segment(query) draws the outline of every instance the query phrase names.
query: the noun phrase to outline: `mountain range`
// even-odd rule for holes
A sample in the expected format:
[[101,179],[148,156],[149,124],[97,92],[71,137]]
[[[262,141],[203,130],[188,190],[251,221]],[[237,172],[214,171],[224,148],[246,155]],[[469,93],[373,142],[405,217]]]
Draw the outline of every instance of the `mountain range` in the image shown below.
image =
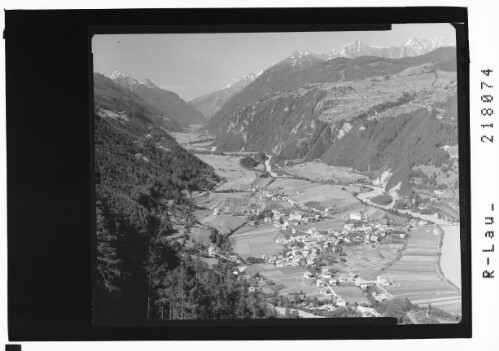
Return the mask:
[[[382,172],[388,170],[393,175],[387,186],[407,190],[411,168],[417,164],[439,164],[448,156],[439,146],[440,141],[450,145],[457,145],[456,102],[456,74],[455,47],[441,47],[424,55],[390,58],[375,56],[339,57],[329,60],[309,54],[293,55],[272,66],[223,105],[205,125],[205,129],[216,136],[214,143],[218,151],[262,151],[274,155],[277,162],[296,159],[311,160],[319,158],[331,165],[352,167],[360,171]],[[411,146],[403,141],[413,140]],[[355,148],[356,143],[365,147]]]
[[148,79],[138,80],[117,72],[105,77],[96,73],[94,85],[96,106],[99,114],[118,119],[132,118],[141,123],[145,129],[157,126],[164,130],[174,131],[189,125],[205,123],[201,129],[215,137],[212,145],[218,151],[263,151],[274,156],[273,162],[320,159],[329,165],[350,167],[375,176],[388,172],[392,177],[386,177],[386,191],[396,187],[402,195],[410,193],[411,173],[416,165],[431,165],[441,168],[450,157],[442,146],[457,145],[457,100],[456,53],[450,42],[442,38],[411,39],[401,46],[380,48],[356,41],[324,54],[318,54],[300,50],[258,74],[250,74],[234,81],[222,89],[195,99],[187,103],[175,93],[158,87]]
[[319,57],[325,60],[330,60],[334,58],[341,57],[351,58],[363,56],[375,56],[389,58],[400,58],[418,56],[422,55],[439,48],[453,46],[452,41],[444,37],[430,37],[428,38],[412,38],[408,40],[403,44],[399,46],[383,47],[372,46],[361,41],[356,40],[324,54],[318,54]]
[[193,99],[189,103],[202,113],[207,120],[208,120],[233,96],[241,91],[263,73],[263,71],[256,73],[250,73],[240,78],[234,80],[229,84],[223,88],[206,95]]
[[106,77],[117,84],[128,89],[140,97],[149,105],[162,113],[167,117],[177,121],[183,127],[190,125],[196,125],[203,124],[205,120],[202,113],[182,99],[174,92],[160,88],[153,83],[148,79],[139,80],[123,74],[120,72],[116,71]]

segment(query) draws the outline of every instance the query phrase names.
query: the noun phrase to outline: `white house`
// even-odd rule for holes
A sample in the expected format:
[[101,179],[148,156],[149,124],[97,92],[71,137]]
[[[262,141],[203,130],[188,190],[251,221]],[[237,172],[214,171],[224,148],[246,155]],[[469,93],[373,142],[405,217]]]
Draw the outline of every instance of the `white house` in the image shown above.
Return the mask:
[[334,278],[333,278],[329,280],[329,284],[332,285],[336,285],[338,284],[338,280]]
[[355,220],[361,220],[362,218],[361,214],[357,212],[354,212],[350,213],[350,219]]
[[353,223],[346,223],[345,225],[344,223],[344,228],[349,231],[353,230],[355,226],[354,225]]
[[382,276],[377,276],[377,279],[376,280],[378,284],[386,286],[390,285],[390,281],[386,278]]
[[309,273],[308,271],[304,273],[304,278],[306,279],[310,279],[314,277],[314,276],[310,271]]
[[290,220],[296,220],[300,221],[302,218],[302,212],[297,210],[292,210],[290,213]]

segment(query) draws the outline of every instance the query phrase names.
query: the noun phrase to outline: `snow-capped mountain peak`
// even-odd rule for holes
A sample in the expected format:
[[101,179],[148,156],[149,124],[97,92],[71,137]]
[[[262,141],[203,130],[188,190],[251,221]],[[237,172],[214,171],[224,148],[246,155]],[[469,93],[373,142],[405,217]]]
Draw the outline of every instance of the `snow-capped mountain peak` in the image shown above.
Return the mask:
[[121,72],[116,70],[117,71],[115,71],[107,76],[107,78],[114,80],[115,79],[121,78],[125,78],[128,76],[126,76],[122,73]]
[[242,85],[246,86],[260,76],[263,72],[263,70],[260,71],[256,73],[251,72],[244,76],[237,78],[232,79],[231,83],[230,83],[223,88],[224,89],[229,89],[237,85]]
[[129,76],[126,75],[118,71],[113,72],[106,77],[112,80],[116,83],[133,91],[135,86],[138,85],[142,85],[152,89],[158,87],[149,79],[144,79],[138,80]]

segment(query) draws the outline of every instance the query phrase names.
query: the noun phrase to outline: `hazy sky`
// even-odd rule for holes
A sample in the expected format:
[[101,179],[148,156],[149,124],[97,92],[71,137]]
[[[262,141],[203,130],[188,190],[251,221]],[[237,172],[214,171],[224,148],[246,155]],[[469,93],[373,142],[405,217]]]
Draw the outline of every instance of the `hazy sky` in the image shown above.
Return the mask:
[[184,99],[189,100],[222,88],[236,78],[271,67],[297,50],[302,49],[319,53],[325,53],[355,40],[359,40],[374,46],[399,46],[411,38],[423,38],[433,36],[443,36],[455,40],[455,29],[449,24],[405,24],[392,26],[392,31],[358,32],[328,32],[282,33],[206,34],[125,34],[97,35],[93,37],[92,48],[94,59],[94,71],[107,75],[116,70],[137,79],[148,78],[159,87],[176,92]]

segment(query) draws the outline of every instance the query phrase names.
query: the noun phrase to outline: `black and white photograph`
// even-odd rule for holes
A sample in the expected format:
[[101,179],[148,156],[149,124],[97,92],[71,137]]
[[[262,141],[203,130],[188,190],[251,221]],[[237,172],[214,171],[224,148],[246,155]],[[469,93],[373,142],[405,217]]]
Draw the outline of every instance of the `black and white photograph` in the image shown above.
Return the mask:
[[95,34],[92,39],[93,69],[93,93],[95,220],[93,319],[94,325],[140,325],[149,321],[186,320],[392,317],[400,324],[456,324],[462,320],[457,75],[455,27],[448,23],[396,24],[386,31],[218,33]]

